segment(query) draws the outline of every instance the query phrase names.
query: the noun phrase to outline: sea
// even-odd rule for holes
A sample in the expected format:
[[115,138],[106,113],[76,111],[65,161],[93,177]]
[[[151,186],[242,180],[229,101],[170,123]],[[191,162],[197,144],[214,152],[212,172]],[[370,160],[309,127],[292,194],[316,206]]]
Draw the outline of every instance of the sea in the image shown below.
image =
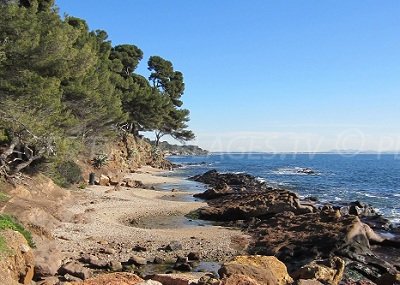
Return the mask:
[[[298,193],[302,198],[309,197],[316,197],[321,203],[329,202],[335,204],[340,204],[355,201],[360,201],[370,204],[380,213],[396,225],[400,225],[400,154],[355,154],[347,153],[343,154],[331,153],[279,153],[212,153],[204,156],[169,156],[168,159],[172,162],[182,166],[168,175],[186,178],[214,169],[221,172],[248,173],[274,187],[288,189]],[[188,181],[186,187],[191,187],[192,192],[199,192],[204,187]],[[310,169],[314,173],[308,174],[304,173],[304,169]]]

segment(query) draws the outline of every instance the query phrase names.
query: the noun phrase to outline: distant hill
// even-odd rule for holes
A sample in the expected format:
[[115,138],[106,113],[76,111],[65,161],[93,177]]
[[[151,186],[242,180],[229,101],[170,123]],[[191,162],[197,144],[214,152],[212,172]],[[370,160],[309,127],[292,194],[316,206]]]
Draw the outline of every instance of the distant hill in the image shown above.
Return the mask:
[[[174,145],[169,143],[165,141],[159,143],[159,148],[167,155],[207,155],[209,152],[195,145]],[[155,143],[153,140],[151,143],[153,146]]]

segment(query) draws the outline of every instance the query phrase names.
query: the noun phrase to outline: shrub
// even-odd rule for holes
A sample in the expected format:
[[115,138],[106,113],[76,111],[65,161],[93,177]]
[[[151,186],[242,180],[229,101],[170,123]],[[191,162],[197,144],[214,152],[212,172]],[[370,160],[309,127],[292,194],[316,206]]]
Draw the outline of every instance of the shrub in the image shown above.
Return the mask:
[[92,163],[93,167],[98,168],[100,168],[108,164],[108,158],[107,154],[98,154],[92,161]]
[[5,202],[9,200],[10,198],[9,196],[4,193],[0,191],[0,202]]
[[[0,215],[0,230],[4,230],[9,229],[17,231],[23,235],[27,241],[30,247],[35,247],[35,245],[33,241],[31,233],[24,228],[16,219],[8,215],[2,215],[4,214]],[[1,246],[4,247],[4,239],[3,242]]]
[[56,167],[57,176],[55,180],[55,182],[59,185],[63,187],[67,187],[73,184],[77,183],[82,180],[82,172],[80,168],[75,162],[68,160],[69,161],[64,161],[59,163]]

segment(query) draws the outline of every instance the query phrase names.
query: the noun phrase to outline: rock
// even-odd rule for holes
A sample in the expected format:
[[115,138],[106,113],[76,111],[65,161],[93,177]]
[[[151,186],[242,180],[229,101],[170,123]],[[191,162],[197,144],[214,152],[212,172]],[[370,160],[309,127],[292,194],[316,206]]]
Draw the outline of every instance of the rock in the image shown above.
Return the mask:
[[145,258],[138,256],[134,255],[132,256],[131,256],[127,262],[129,264],[133,264],[137,266],[139,266],[146,265],[147,263],[147,262],[146,258]]
[[315,174],[317,173],[313,170],[309,168],[300,168],[299,170],[298,168],[296,172],[298,173],[310,175]]
[[108,268],[112,271],[122,271],[123,267],[121,263],[122,262],[116,261],[110,261],[108,265]]
[[22,276],[21,280],[23,285],[30,285],[33,279],[34,275],[34,265],[32,264],[30,265],[28,265],[25,274],[25,276]]
[[148,280],[141,282],[136,285],[163,285],[163,284],[157,281],[153,280]]
[[119,185],[121,180],[121,175],[119,174],[108,174],[107,177],[108,175],[110,185],[115,186]]
[[324,284],[316,280],[308,279],[301,279],[299,280],[298,280],[296,284],[299,285],[322,285]]
[[385,273],[376,280],[376,284],[379,285],[396,285],[400,284],[400,273]]
[[173,267],[173,269],[184,272],[188,272],[193,270],[191,269],[193,269],[191,265],[188,261],[188,258],[186,257],[178,257]]
[[143,280],[143,279],[134,274],[129,273],[117,272],[116,273],[104,274],[85,280],[81,282],[74,282],[70,284],[72,285],[136,285],[144,281]]
[[80,278],[79,278],[67,273],[67,274],[64,275],[63,278],[65,281],[74,282],[79,282],[84,281]]
[[151,276],[150,280],[154,280],[159,282],[163,284],[164,285],[190,285],[193,283],[197,283],[198,279],[194,276],[190,274],[158,274]]
[[224,263],[218,272],[222,278],[227,278],[235,274],[244,275],[253,279],[260,284],[271,284],[284,285],[289,284],[294,281],[288,274],[286,267],[283,263],[273,256],[238,256],[228,263]]
[[[264,285],[257,282],[257,281],[252,278],[249,277],[241,274],[234,274],[230,276],[222,279],[220,285]],[[276,283],[265,283],[265,285],[274,284]]]
[[154,257],[153,263],[156,264],[162,264],[164,261],[164,259],[160,257],[156,256],[157,257]]
[[51,243],[44,243],[36,249],[34,253],[36,258],[35,263],[35,277],[38,278],[52,276],[56,275],[58,270],[61,266],[63,257],[60,250],[56,246],[55,244]]
[[46,277],[41,280],[36,282],[37,285],[58,285],[60,281],[58,277],[52,276],[50,277]]
[[199,209],[198,213],[201,219],[223,221],[245,220],[254,217],[269,217],[281,212],[289,211],[298,214],[302,214],[314,212],[315,208],[312,206],[301,205],[298,195],[291,191],[279,189],[275,189],[269,191],[235,194],[228,195],[209,201],[207,207]]
[[90,257],[89,255],[89,259],[87,263],[89,264],[89,267],[97,269],[103,269],[108,267],[108,262],[105,260],[100,259],[96,256],[91,255]]
[[84,267],[80,264],[76,262],[70,262],[61,266],[59,270],[59,274],[63,275],[68,274],[79,278],[83,280],[87,279],[91,277],[91,271],[87,268]]
[[116,253],[116,250],[112,248],[104,248],[100,250],[101,252],[107,254],[112,255]]
[[182,250],[182,244],[178,241],[173,241],[169,243],[165,248],[166,251],[171,251]]
[[235,192],[230,186],[225,183],[222,183],[218,185],[217,184],[216,188],[211,188],[202,193],[195,194],[193,195],[194,197],[203,199],[208,200],[217,198],[223,196],[231,194],[234,194]]
[[124,182],[124,186],[131,188],[144,188],[144,184],[141,181],[135,180],[131,178],[126,178],[122,181]]
[[341,258],[337,257],[334,257],[328,260],[316,260],[302,267],[298,270],[292,274],[292,277],[296,279],[311,279],[319,281],[323,283],[326,283],[334,285],[338,285],[341,280],[342,280],[345,266],[345,262]]
[[0,233],[7,247],[7,251],[1,254],[0,259],[0,280],[1,284],[8,284],[12,285],[21,283],[24,284],[30,284],[32,280],[33,276],[33,269],[35,260],[34,257],[33,252],[29,247],[26,240],[19,232],[11,230],[1,230]]
[[139,245],[137,245],[131,249],[134,251],[139,252],[146,252],[147,250],[147,248],[143,246]]
[[190,252],[187,257],[188,257],[188,260],[193,261],[199,261],[200,259],[200,253],[198,252]]
[[110,186],[110,180],[108,176],[102,174],[99,179],[99,182],[98,182],[100,186]]
[[214,169],[201,175],[197,175],[190,178],[189,179],[209,185],[213,187],[217,187],[223,183],[230,186],[235,189],[239,189],[243,187],[251,188],[255,188],[259,190],[267,188],[265,183],[260,181],[255,177],[251,175],[243,173],[219,173]]

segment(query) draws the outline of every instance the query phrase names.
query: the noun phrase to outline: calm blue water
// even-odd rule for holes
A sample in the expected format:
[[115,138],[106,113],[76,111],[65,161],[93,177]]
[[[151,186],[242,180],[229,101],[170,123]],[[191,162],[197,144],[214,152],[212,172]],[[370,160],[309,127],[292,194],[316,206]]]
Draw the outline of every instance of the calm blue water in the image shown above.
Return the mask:
[[[211,169],[216,169],[222,172],[245,172],[258,177],[275,186],[292,190],[303,196],[316,196],[320,201],[347,202],[358,200],[371,204],[389,219],[396,223],[400,223],[400,157],[392,154],[362,154],[345,156],[337,154],[231,154],[224,154],[213,154],[206,156],[172,156],[168,158],[172,162],[185,165],[185,167],[176,171],[172,175],[187,177],[205,172]],[[298,168],[310,168],[315,171],[316,175],[301,174],[297,172]]]

